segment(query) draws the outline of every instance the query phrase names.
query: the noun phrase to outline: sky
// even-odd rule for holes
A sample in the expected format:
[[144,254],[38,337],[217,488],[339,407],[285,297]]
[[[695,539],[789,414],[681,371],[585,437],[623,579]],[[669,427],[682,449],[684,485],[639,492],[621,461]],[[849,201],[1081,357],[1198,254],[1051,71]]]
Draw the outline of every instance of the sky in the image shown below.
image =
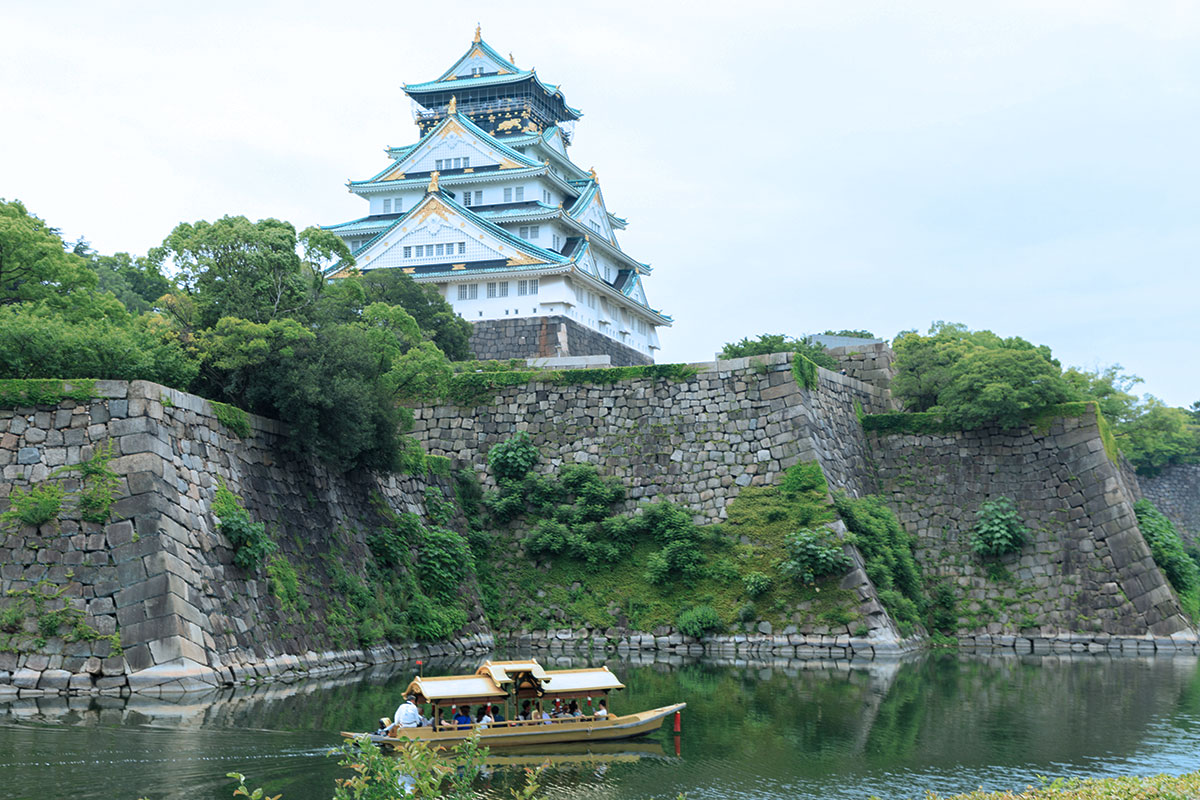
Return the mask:
[[867,329],[884,338],[943,319],[1050,346],[1064,365],[1096,369],[1117,363],[1146,381],[1136,389],[1184,407],[1200,398],[1195,356],[1200,321],[1200,3],[1098,0],[850,2],[437,2],[91,2],[6,3],[0,52],[0,198],[19,199],[71,240],[83,237],[99,252],[145,253],[181,222],[235,215],[284,218],[300,228],[361,217],[366,202],[346,192],[344,181],[369,177],[387,165],[383,147],[414,142],[418,134],[401,83],[432,80],[468,49],[477,22],[489,44],[562,87],[569,104],[584,111],[570,155],[598,173],[610,211],[629,220],[621,246],[655,270],[644,282],[650,302],[676,320],[661,333],[660,362],[710,360],[724,343],[771,332],[797,336],[832,329]]

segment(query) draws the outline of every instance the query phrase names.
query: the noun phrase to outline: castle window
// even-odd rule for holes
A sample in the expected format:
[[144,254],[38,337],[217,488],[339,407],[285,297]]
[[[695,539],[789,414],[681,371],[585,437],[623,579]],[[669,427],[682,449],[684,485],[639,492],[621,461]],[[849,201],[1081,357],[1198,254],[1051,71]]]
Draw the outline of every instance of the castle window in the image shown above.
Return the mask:
[[463,197],[463,205],[469,207],[472,205],[472,192],[464,192]]
[[508,187],[503,190],[504,203],[512,202],[512,188]]
[[525,296],[528,292],[528,280],[517,280],[517,296]]
[[424,245],[419,245],[415,247],[415,256],[418,258],[422,258],[424,255]]
[[469,157],[462,157],[462,168],[470,168],[470,161]]
[[551,193],[547,190],[543,190],[543,202],[547,205],[552,204],[552,198]]
[[403,246],[403,257],[406,259],[411,258],[412,254],[412,246]]
[[482,204],[483,200],[483,191],[475,191],[475,202],[477,205]]
[[490,282],[486,284],[486,294],[487,298],[491,299],[496,297],[497,285],[495,282]]
[[539,287],[539,279],[530,279],[528,289],[528,294],[533,295],[537,295]]
[[497,283],[498,297],[507,297],[509,293],[509,282],[506,281]]
[[560,251],[561,246],[562,242],[560,235],[554,233],[553,238],[553,249],[556,251]]
[[519,202],[523,201],[524,187],[516,187],[515,192],[515,201]]
[[435,161],[435,170],[440,171],[443,169],[443,160],[439,159]]
[[458,300],[473,300],[478,298],[478,284],[460,284],[458,288]]
[[445,245],[438,243],[435,247],[435,253],[437,256],[441,256],[445,253],[443,251]]
[[392,201],[390,198],[385,198],[383,201],[383,208],[382,206],[383,213],[391,213]]
[[398,197],[394,199],[393,211],[397,213],[402,212],[402,198]]
[[465,242],[458,242],[458,254],[465,254]]

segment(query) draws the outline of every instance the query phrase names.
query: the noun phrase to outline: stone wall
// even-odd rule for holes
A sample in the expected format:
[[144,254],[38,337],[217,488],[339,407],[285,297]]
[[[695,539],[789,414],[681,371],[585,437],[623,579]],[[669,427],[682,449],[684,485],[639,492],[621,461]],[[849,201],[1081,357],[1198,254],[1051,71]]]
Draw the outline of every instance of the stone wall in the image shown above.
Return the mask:
[[493,403],[474,409],[445,406],[417,408],[414,432],[430,453],[470,464],[483,472],[488,448],[518,431],[527,431],[543,455],[543,468],[551,472],[563,463],[586,462],[622,480],[629,490],[630,505],[651,497],[693,508],[697,521],[714,522],[724,518],[726,506],[745,485],[774,485],[786,469],[799,461],[818,460],[831,484],[858,495],[867,491],[868,455],[855,403],[872,412],[887,409],[886,393],[848,377],[820,369],[818,389],[811,391],[799,386],[791,370],[791,353],[695,365],[698,374],[685,381],[651,378],[628,380],[614,386],[588,384],[561,386],[539,382],[499,389]]
[[627,366],[652,364],[651,357],[563,316],[485,320],[472,323],[473,330],[470,345],[473,356],[481,360],[506,360],[516,358],[547,358],[598,355],[610,355],[612,366]]
[[1194,464],[1169,466],[1157,476],[1138,478],[1145,496],[1173,522],[1180,533],[1189,543],[1200,543],[1200,465]]
[[[326,627],[331,561],[360,576],[368,556],[365,534],[382,523],[376,502],[395,510],[424,514],[424,490],[451,491],[444,480],[414,476],[339,475],[315,460],[286,455],[284,428],[271,420],[248,416],[251,432],[244,440],[220,423],[208,401],[150,383],[98,382],[100,396],[89,402],[0,411],[0,459],[5,479],[0,488],[0,511],[14,487],[47,482],[56,468],[88,459],[96,446],[111,440],[115,456],[108,465],[122,478],[109,525],[89,524],[70,511],[50,524],[13,530],[0,543],[0,591],[62,591],[46,610],[67,603],[85,613],[85,621],[103,635],[119,630],[123,654],[108,658],[108,642],[70,642],[52,635],[36,653],[0,653],[0,691],[104,691],[185,690],[277,674],[350,667],[430,652],[412,645],[382,646],[364,653],[353,636]],[[219,481],[241,496],[252,518],[262,522],[300,578],[301,601],[285,609],[263,572],[248,572],[233,564],[230,544],[219,532],[209,506]],[[473,622],[451,650],[483,650],[492,642],[476,601]],[[37,620],[25,619],[27,632]]]
[[829,348],[828,353],[839,362],[839,370],[844,370],[846,374],[853,378],[881,389],[887,390],[895,376],[894,353],[886,343],[865,343],[861,345],[845,346]]
[[[879,487],[917,541],[917,556],[927,576],[947,581],[958,594],[961,633],[1041,637],[1077,633],[1095,643],[1122,636],[1172,637],[1192,647],[1196,638],[1138,529],[1132,506],[1134,494],[1104,449],[1093,412],[1082,417],[1059,419],[1045,432],[1028,428],[1011,431],[992,429],[943,435],[872,435],[872,448]],[[1001,496],[1013,498],[1032,535],[1020,552],[988,562],[972,554],[968,534],[981,502]]]

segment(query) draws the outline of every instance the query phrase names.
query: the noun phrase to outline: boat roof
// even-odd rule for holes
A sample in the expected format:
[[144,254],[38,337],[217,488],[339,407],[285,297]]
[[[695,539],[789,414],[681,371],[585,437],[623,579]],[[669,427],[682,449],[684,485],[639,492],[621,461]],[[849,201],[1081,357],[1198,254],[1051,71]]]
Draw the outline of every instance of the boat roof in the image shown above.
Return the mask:
[[428,701],[435,702],[450,700],[488,699],[506,696],[507,692],[501,688],[488,676],[472,675],[468,676],[419,677],[410,682],[405,694],[414,694]]
[[549,680],[543,684],[544,694],[548,696],[570,694],[574,695],[606,691],[625,688],[618,678],[605,667],[568,670],[553,670],[545,672]]
[[537,661],[530,659],[517,661],[487,661],[477,669],[476,675],[485,675],[490,677],[492,681],[499,685],[513,681],[517,675],[529,673],[541,684],[548,680],[548,674]]

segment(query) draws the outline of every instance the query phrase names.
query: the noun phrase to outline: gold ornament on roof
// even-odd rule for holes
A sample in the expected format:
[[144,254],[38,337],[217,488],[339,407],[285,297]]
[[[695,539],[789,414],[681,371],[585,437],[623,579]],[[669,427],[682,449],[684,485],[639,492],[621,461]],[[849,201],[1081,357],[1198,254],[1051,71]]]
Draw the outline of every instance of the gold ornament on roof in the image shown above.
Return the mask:
[[473,42],[478,44],[481,40],[481,25],[477,23],[474,35]]
[[450,100],[448,105],[447,112],[449,115],[453,115],[457,113],[456,108],[457,110],[456,96],[452,96]]
[[515,66],[515,60],[511,51],[510,50],[509,56],[509,60],[511,65]]
[[431,179],[427,189],[427,192],[431,193],[439,191],[439,177],[440,173],[434,170],[431,174]]
[[588,173],[592,181],[598,182],[598,178],[597,173],[594,167],[591,167]]

